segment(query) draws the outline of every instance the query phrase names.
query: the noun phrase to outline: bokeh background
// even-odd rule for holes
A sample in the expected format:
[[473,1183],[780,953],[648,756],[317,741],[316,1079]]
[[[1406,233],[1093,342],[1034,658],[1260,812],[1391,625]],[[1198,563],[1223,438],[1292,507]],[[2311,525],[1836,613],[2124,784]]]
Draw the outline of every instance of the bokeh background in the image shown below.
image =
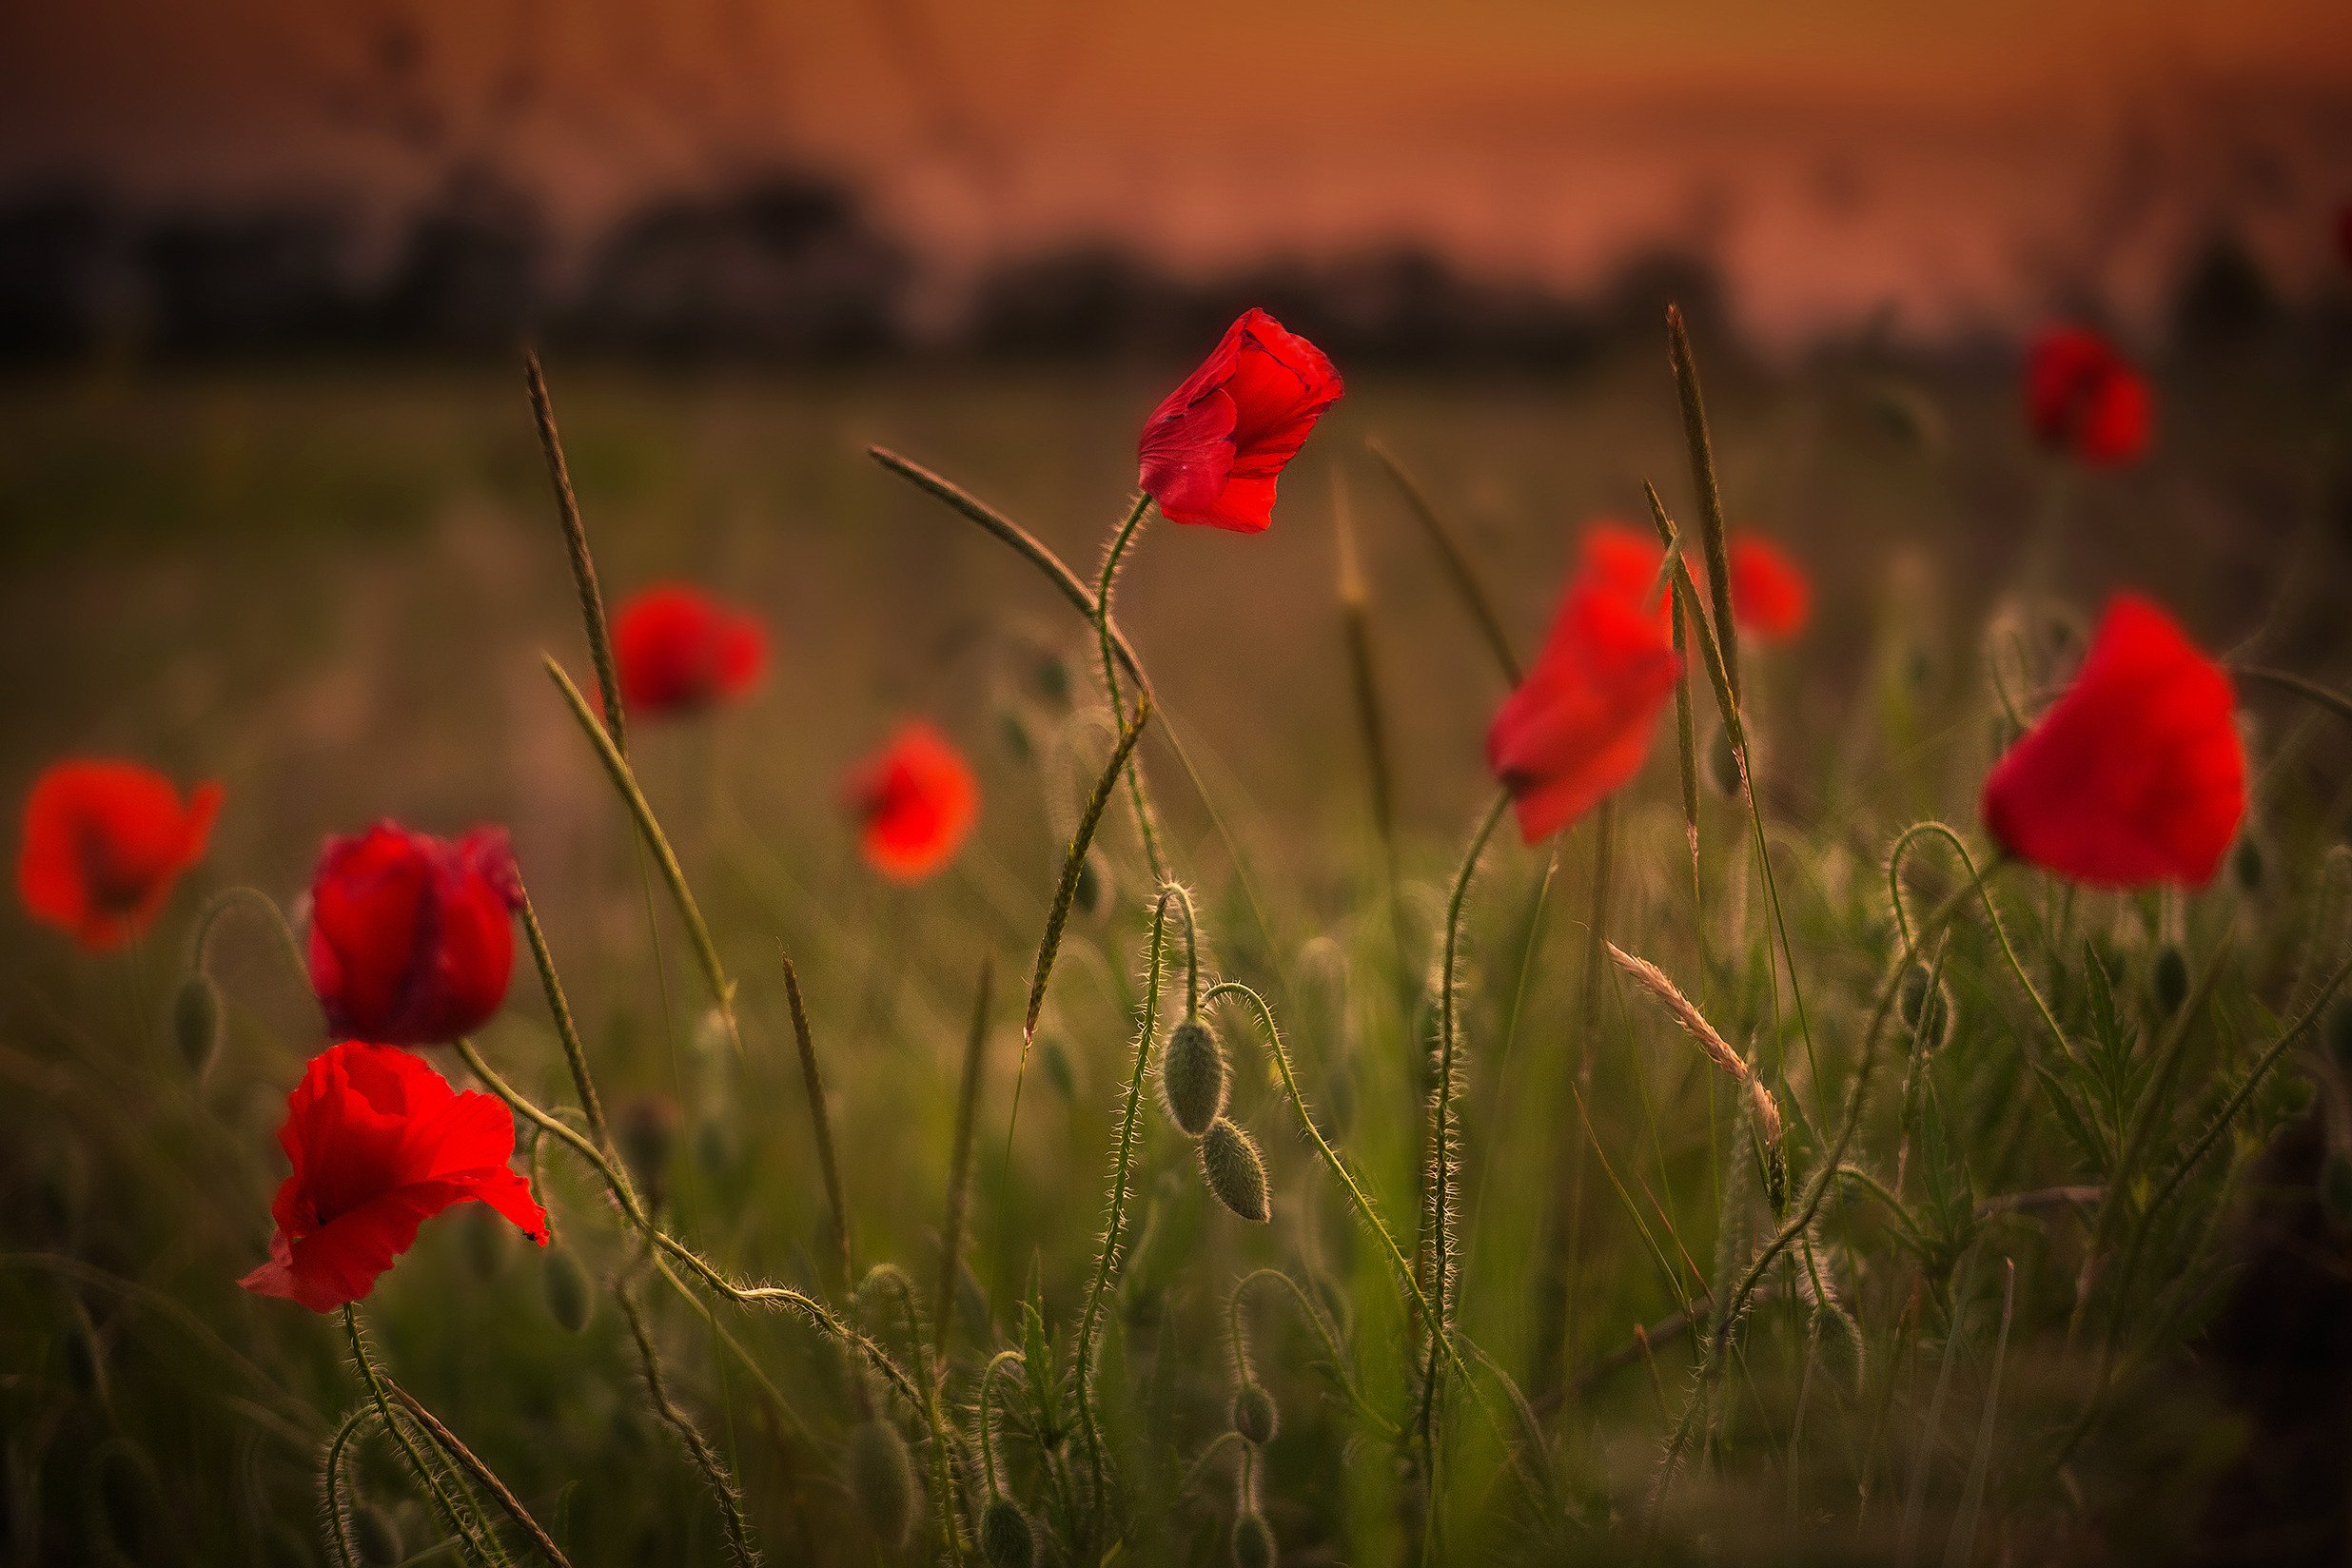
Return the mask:
[[[1639,514],[1645,479],[1687,517],[1688,475],[1660,324],[1670,300],[1693,322],[1734,523],[1777,538],[1814,576],[1819,611],[1801,651],[1764,670],[1772,810],[1867,867],[1880,824],[1967,812],[1990,742],[1976,710],[1987,617],[2021,583],[2083,612],[2127,582],[2158,594],[2213,648],[2264,629],[2266,658],[2342,685],[2352,534],[2340,397],[2352,327],[2352,10],[2338,0],[1985,0],[1968,5],[1190,0],[428,0],[413,5],[95,0],[0,8],[0,808],[60,754],[127,755],[228,789],[209,859],[145,951],[91,965],[9,903],[0,915],[0,1163],[12,1250],[55,1247],[151,1284],[266,1363],[280,1428],[230,1421],[253,1387],[162,1331],[168,1310],[7,1276],[24,1309],[6,1387],[11,1541],[49,1550],[109,1510],[192,1560],[308,1560],[309,1420],[348,1395],[331,1340],[229,1283],[265,1245],[276,1121],[316,1017],[265,931],[229,930],[213,967],[232,1000],[231,1049],[200,1090],[147,1071],[196,899],[245,881],[296,911],[320,839],[386,814],[436,831],[508,821],[612,1099],[666,1094],[714,1133],[687,1215],[718,1250],[800,1279],[820,1220],[771,961],[778,938],[798,955],[827,1041],[871,1251],[927,1258],[973,970],[1026,964],[1091,762],[1085,637],[1029,568],[866,458],[880,441],[970,486],[1085,568],[1131,495],[1138,425],[1243,305],[1263,304],[1330,351],[1350,389],[1284,479],[1274,530],[1254,539],[1155,526],[1128,565],[1119,606],[1225,820],[1159,771],[1178,859],[1212,889],[1229,958],[1284,969],[1363,902],[1372,830],[1335,589],[1343,518],[1366,564],[1408,878],[1423,924],[1484,781],[1480,743],[1501,688],[1367,441],[1392,448],[1450,511],[1522,648],[1534,645],[1585,520]],[[760,690],[714,723],[637,735],[637,763],[730,948],[760,1049],[742,1080],[694,1047],[692,974],[649,951],[647,897],[613,799],[538,667],[542,649],[586,675],[578,620],[519,369],[522,344],[541,352],[608,595],[683,576],[753,608],[774,642]],[[370,1305],[419,1382],[612,1561],[711,1523],[696,1491],[640,1428],[609,1315],[586,1367],[525,1294],[475,1288],[477,1238],[445,1225]],[[1066,962],[1071,1018],[1033,1075],[1019,1161],[981,1195],[975,1282],[1002,1308],[1049,1233],[1046,1293],[1066,1305],[1082,1285],[1120,1056],[1132,934],[1085,927]],[[910,712],[930,713],[976,758],[985,814],[953,872],[915,893],[881,888],[859,862],[836,795],[842,773]],[[2017,410],[2021,343],[2060,319],[2110,332],[2155,382],[2158,436],[2145,463],[2088,475],[2031,446]],[[756,1443],[753,1401],[697,1360],[689,1394],[743,1421],[744,1471],[776,1546],[830,1541],[829,1434]],[[1506,1174],[1549,1161],[1558,1097],[1482,1084]],[[2294,756],[2301,844],[2342,831],[2340,742],[2298,728]],[[1637,1262],[1591,1302],[1587,1350],[1659,1307]],[[1670,869],[1682,842],[1661,747],[1633,837]],[[833,1376],[786,1328],[744,1330],[795,1391]],[[535,998],[492,1031],[500,1060],[549,1061]],[[1410,1104],[1399,1055],[1362,1070],[1362,1104]],[[1502,1201],[1491,1247],[1508,1271],[1536,1217]],[[183,1466],[120,1483],[125,1433]],[[1403,1137],[1363,1116],[1366,1159],[1403,1170]],[[112,1357],[114,1426],[81,1397]],[[1556,921],[1546,976],[1569,972],[1579,935]],[[2181,1513],[2109,1514],[2161,1542]],[[1629,1475],[1656,1457],[1646,1426],[1616,1454]],[[1637,1125],[1624,1094],[1595,1110],[1612,1136]],[[1291,1508],[1343,1506],[1294,1476]],[[2206,1406],[2161,1438],[2195,1450]],[[1880,724],[1900,686],[1917,730]]]

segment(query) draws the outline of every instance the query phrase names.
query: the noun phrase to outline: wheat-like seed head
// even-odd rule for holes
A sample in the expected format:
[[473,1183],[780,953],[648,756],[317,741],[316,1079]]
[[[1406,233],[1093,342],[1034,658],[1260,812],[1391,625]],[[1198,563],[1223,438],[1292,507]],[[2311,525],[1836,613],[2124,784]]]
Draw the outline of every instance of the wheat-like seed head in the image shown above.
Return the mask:
[[[1718,1068],[1744,1083],[1752,1079],[1750,1068],[1697,1009],[1657,967],[1611,944],[1605,944],[1613,960],[1665,1009],[1676,1025],[1696,1041]],[[1777,1127],[1778,1118],[1776,1107],[1770,1117],[1771,1126]]]

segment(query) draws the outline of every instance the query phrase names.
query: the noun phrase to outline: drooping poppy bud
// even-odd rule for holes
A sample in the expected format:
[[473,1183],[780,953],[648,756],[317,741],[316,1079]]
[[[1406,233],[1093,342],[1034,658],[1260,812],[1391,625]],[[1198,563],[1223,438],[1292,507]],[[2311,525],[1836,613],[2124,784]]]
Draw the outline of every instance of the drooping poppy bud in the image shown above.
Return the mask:
[[1792,639],[1805,630],[1812,607],[1812,589],[1803,572],[1789,556],[1768,541],[1754,536],[1743,536],[1729,541],[1732,607],[1739,629],[1764,641]]
[[455,841],[417,833],[384,820],[359,835],[329,839],[314,872],[308,962],[313,986],[334,1034],[382,1044],[416,1045],[446,1043],[473,1031],[497,1012],[506,995],[513,960],[512,912],[522,903],[519,878],[503,828],[477,828]]
[[1988,829],[2009,853],[2079,882],[2120,888],[2167,881],[2202,886],[2218,869],[2245,812],[2245,767],[2229,680],[2222,668],[2193,646],[2162,609],[2134,595],[2119,595],[2110,602],[2075,680],[1991,770],[1984,787],[1981,809]]
[[192,1074],[202,1080],[218,1052],[224,1034],[223,1005],[218,987],[200,970],[186,976],[175,993],[172,1015],[175,1043]]
[[908,1446],[895,1425],[878,1416],[862,1421],[852,1434],[848,1462],[850,1489],[870,1529],[880,1542],[895,1548],[906,1540],[912,1523],[917,1500],[916,1483]]
[[1265,1224],[1270,1214],[1267,1180],[1262,1157],[1250,1134],[1221,1116],[1212,1122],[1199,1146],[1201,1165],[1207,1186],[1220,1203],[1239,1218],[1251,1223]]
[[977,818],[977,784],[962,755],[931,724],[917,719],[903,726],[880,753],[851,776],[845,791],[846,803],[859,825],[861,848],[870,863],[886,874],[907,882],[930,876],[951,860]]
[[2046,332],[2032,343],[2027,365],[2026,395],[2028,423],[2035,439],[2047,447],[2068,453],[2093,466],[2111,467],[2132,463],[2145,454],[2151,441],[2152,395],[2146,380],[2103,336],[2085,328],[2066,325]]
[[89,951],[108,951],[151,928],[180,874],[201,858],[224,794],[217,782],[200,785],[184,803],[170,780],[136,763],[79,758],[54,764],[38,776],[27,803],[18,872],[19,892],[29,914],[67,932]]
[[1213,1032],[1198,1016],[1186,1018],[1172,1029],[1163,1054],[1160,1081],[1162,1104],[1170,1120],[1187,1136],[1200,1138],[1224,1110],[1227,1094],[1227,1064]]
[[1279,1429],[1279,1409],[1270,1393],[1261,1382],[1251,1379],[1240,1384],[1233,1399],[1230,1416],[1232,1429],[1252,1446],[1262,1448],[1272,1441]]
[[397,1047],[345,1041],[313,1058],[289,1096],[287,1118],[278,1136],[293,1168],[275,1195],[270,1260],[239,1282],[249,1291],[295,1301],[315,1311],[327,1312],[368,1296],[376,1281],[413,1243],[422,1222],[461,1202],[486,1203],[542,1246],[548,1239],[547,1216],[509,1163],[515,1149],[514,1123],[504,1105],[486,1093],[456,1090],[422,1060]]
[[613,620],[613,648],[621,692],[631,713],[657,715],[691,714],[742,696],[756,683],[765,660],[766,637],[757,620],[729,609],[699,589],[687,584],[664,583],[641,591],[623,604]]
[[1037,1553],[1033,1530],[1026,1515],[1011,1499],[1001,1494],[991,1498],[983,1513],[979,1532],[983,1558],[990,1568],[1034,1568]]
[[1522,834],[1532,844],[1571,824],[1637,773],[1646,755],[1657,715],[1673,691],[1681,664],[1671,644],[1670,606],[1646,602],[1659,556],[1652,546],[1646,573],[1625,541],[1596,529],[1534,668],[1501,706],[1487,735],[1487,758],[1494,774],[1513,796]]
[[1271,1529],[1262,1514],[1253,1507],[1239,1514],[1235,1519],[1229,1548],[1231,1561],[1235,1568],[1271,1568],[1277,1559],[1278,1547]]
[[1140,483],[1169,519],[1254,534],[1269,527],[1278,477],[1303,445],[1316,421],[1343,395],[1343,383],[1322,350],[1284,328],[1264,310],[1252,308],[1236,321],[1205,362],[1153,412],[1142,433]]

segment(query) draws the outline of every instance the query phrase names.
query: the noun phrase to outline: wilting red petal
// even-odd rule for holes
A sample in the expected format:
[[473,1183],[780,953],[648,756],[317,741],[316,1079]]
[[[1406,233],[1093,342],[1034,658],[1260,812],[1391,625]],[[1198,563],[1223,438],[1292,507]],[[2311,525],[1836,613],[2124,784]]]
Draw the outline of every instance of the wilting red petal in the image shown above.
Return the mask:
[[2136,596],[2119,595],[2110,602],[2074,682],[1991,770],[1984,788],[1981,811],[1990,833],[2012,854],[2061,875],[2100,886],[2131,887],[2167,880],[2199,885],[2211,878],[2237,832],[2245,809],[2245,767],[2229,680],[2221,667],[2195,648],[2162,609]]
[[1734,615],[1740,628],[1766,641],[1795,637],[1808,623],[1812,603],[1811,588],[1803,573],[1789,557],[1764,539],[1750,536],[1732,539],[1728,548]]
[[377,1043],[405,1045],[444,1043],[470,1032],[497,1012],[506,994],[513,960],[512,912],[522,901],[519,880],[503,829],[479,828],[455,841],[409,832],[386,820],[358,836],[329,840],[314,873],[308,958],[312,983],[333,1032]]
[[521,1177],[510,1168],[515,1130],[506,1107],[486,1093],[455,1090],[424,1062],[395,1047],[346,1041],[314,1057],[291,1094],[280,1140],[293,1169],[274,1197],[270,1259],[239,1282],[250,1291],[291,1299],[316,1311],[327,1312],[368,1295],[377,1278],[412,1245],[421,1222],[461,1202],[485,1202],[542,1246],[547,1241],[547,1218]]
[[224,794],[217,782],[192,790],[185,808],[171,781],[135,763],[79,758],[53,765],[38,776],[27,803],[18,870],[19,892],[29,913],[69,934],[93,952],[113,948],[151,927],[179,875],[201,857]]
[[2146,380],[2101,336],[2085,328],[2066,326],[2045,332],[2032,345],[2028,361],[2026,393],[2028,422],[2038,441],[2097,466],[2121,466],[2140,459],[2150,444],[2153,399]]
[[1513,795],[1522,834],[1531,844],[1573,823],[1640,770],[1657,716],[1679,674],[1681,663],[1672,648],[1670,619],[1646,600],[1662,552],[1650,544],[1645,571],[1640,571],[1633,531],[1602,527],[1588,535],[1580,569],[1570,584],[1536,667],[1503,703],[1487,734],[1489,768]]
[[879,755],[852,776],[844,794],[859,824],[861,847],[869,861],[885,873],[903,880],[919,880],[948,864],[977,818],[977,782],[961,755],[932,726],[919,720],[906,724]]
[[1236,321],[1205,362],[1153,412],[1140,441],[1141,483],[1165,516],[1177,522],[1205,524],[1244,532],[1261,532],[1270,524],[1276,480],[1325,410],[1342,396],[1344,385],[1325,356],[1304,338],[1289,332],[1264,311],[1252,308]]
[[765,659],[766,636],[756,620],[727,609],[698,589],[685,584],[660,584],[642,591],[623,604],[613,622],[614,654],[623,698],[632,711],[656,715],[692,713],[741,696],[755,683]]

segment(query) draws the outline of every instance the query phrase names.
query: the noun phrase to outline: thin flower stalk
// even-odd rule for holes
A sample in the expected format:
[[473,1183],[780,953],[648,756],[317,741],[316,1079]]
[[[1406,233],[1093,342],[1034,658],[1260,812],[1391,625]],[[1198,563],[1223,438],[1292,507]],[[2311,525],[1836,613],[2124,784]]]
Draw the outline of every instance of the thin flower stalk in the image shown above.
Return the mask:
[[970,1190],[976,1113],[985,1056],[993,967],[984,958],[980,970],[973,1010],[968,1033],[951,1156],[949,1186],[942,1230],[940,1276],[934,1297],[933,1380],[944,1379],[961,1277],[964,1231]]
[[643,1310],[624,1282],[615,1291],[639,1359],[639,1368],[648,1404],[658,1419],[671,1428],[720,1509],[730,1558],[736,1568],[755,1568],[762,1558],[750,1539],[739,1488],[725,1461],[687,1413],[678,1407],[670,1396],[659,1356]]
[[625,717],[609,626],[598,577],[559,438],[544,376],[536,353],[525,350],[525,380],[563,534],[604,710],[604,723],[617,754],[627,755]]
[[[1101,568],[1094,597],[1094,620],[1099,645],[1101,674],[1114,716],[1125,714],[1112,635],[1112,601],[1118,568],[1151,507],[1149,493],[1139,493],[1127,515],[1114,534]],[[1131,756],[1131,745],[1122,763],[1142,843],[1153,880],[1166,882],[1168,872],[1158,843],[1140,761]],[[1145,711],[1145,701],[1139,698],[1139,715]],[[1140,715],[1135,727],[1140,730]]]
[[854,1279],[850,1215],[833,1134],[830,1104],[795,969],[790,956],[779,949],[779,958],[803,1083],[810,1109],[813,1134],[828,1202],[837,1289],[845,1300]]
[[543,662],[632,815],[671,892],[716,1005],[717,1013],[739,1059],[743,1049],[734,1006],[735,985],[727,975],[707,924],[688,885],[679,863],[621,751],[595,715],[564,669],[550,656]]

